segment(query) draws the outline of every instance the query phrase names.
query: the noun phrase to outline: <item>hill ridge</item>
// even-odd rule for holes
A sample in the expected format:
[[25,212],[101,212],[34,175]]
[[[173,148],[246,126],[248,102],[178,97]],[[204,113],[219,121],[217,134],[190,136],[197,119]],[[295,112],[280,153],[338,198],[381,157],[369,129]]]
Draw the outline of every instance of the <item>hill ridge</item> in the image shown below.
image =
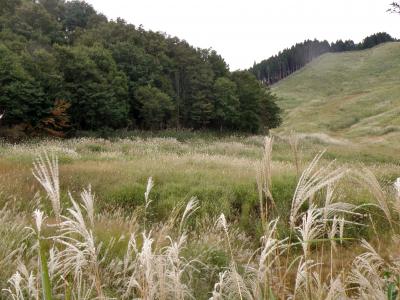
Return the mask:
[[275,132],[286,132],[293,130],[304,133],[322,133],[334,137],[362,143],[374,143],[378,140],[381,145],[393,145],[393,139],[400,137],[400,41],[381,44],[369,49],[337,53],[327,53],[317,58],[303,68],[290,75],[272,86],[272,90],[277,94],[280,99],[277,103],[285,110],[283,126]]

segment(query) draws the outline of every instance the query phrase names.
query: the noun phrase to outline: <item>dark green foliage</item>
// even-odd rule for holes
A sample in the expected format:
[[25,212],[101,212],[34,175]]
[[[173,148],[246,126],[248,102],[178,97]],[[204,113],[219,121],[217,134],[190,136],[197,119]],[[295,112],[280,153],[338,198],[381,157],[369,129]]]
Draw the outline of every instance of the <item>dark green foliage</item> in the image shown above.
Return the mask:
[[340,40],[330,44],[326,41],[311,40],[307,40],[302,43],[299,43],[278,53],[278,55],[273,56],[254,65],[250,70],[252,72],[256,75],[258,79],[268,84],[272,84],[284,78],[303,67],[314,59],[325,53],[332,52],[339,52],[368,49],[385,42],[396,41],[389,34],[380,32],[367,37],[360,43],[356,44],[351,40],[344,41]]
[[273,56],[266,60],[254,65],[251,71],[256,75],[258,79],[269,84],[275,83],[301,68],[315,58],[325,53],[330,51],[330,44],[326,41],[308,40],[303,42],[282,51],[277,55]]
[[227,77],[220,77],[215,81],[213,89],[215,98],[214,103],[214,118],[217,126],[219,126],[221,130],[225,128],[233,128],[237,127],[239,123],[239,119],[240,103],[239,98],[237,94],[237,85]]
[[23,123],[25,128],[37,128],[38,123],[44,132],[52,132],[55,128],[42,128],[53,119],[52,112],[59,99],[71,106],[63,114],[63,118],[70,121],[70,131],[85,130],[105,132],[116,129],[199,129],[256,131],[277,126],[279,118],[274,96],[264,93],[264,87],[248,73],[232,74],[223,58],[211,49],[200,49],[190,46],[186,41],[157,32],[148,31],[127,23],[123,20],[109,21],[89,4],[82,1],[46,0],[0,0],[0,37],[1,43],[0,80],[1,84],[0,111],[6,111],[2,124],[13,127]]
[[0,14],[11,14],[15,12],[16,7],[20,5],[21,4],[21,0],[0,0]]
[[253,74],[247,71],[237,71],[232,74],[232,78],[237,86],[238,95],[240,104],[239,105],[239,118],[240,122],[238,125],[241,130],[254,133],[260,131],[266,133],[269,129],[274,128],[280,125],[281,121],[279,116],[280,110],[275,103],[276,98],[266,87],[261,84]]
[[213,109],[212,97],[213,75],[212,70],[208,64],[200,64],[196,67],[190,67],[187,69],[189,73],[189,84],[186,91],[187,91],[185,113],[187,122],[190,127],[199,128],[204,128],[211,122]]
[[149,129],[162,129],[166,128],[172,112],[174,108],[173,103],[170,97],[158,89],[154,87],[148,86],[140,87],[136,90],[135,96],[139,104],[139,109],[141,117],[143,118],[142,123],[144,128]]
[[258,132],[260,124],[260,119],[259,115],[260,105],[261,89],[256,87],[260,85],[254,75],[248,72],[244,71],[236,71],[231,75],[234,81],[238,87],[238,93],[240,104],[239,111],[240,109],[240,126],[242,130],[252,132]]
[[126,126],[128,111],[128,88],[126,76],[123,72],[117,70],[117,67],[109,51],[100,46],[90,47],[78,46],[76,47],[56,46],[55,50],[59,62],[62,62],[59,67],[63,75],[64,80],[62,90],[65,92],[64,99],[68,99],[72,105],[70,110],[73,122],[78,129],[84,129],[95,130],[104,127],[118,128]]
[[393,38],[388,34],[384,32],[380,32],[367,37],[358,45],[359,50],[360,49],[366,49],[371,48],[382,43],[391,42],[395,41],[395,39]]
[[211,67],[216,78],[222,77],[224,76],[228,76],[229,72],[229,70],[228,66],[224,60],[220,55],[218,55],[216,51],[212,50],[211,52],[206,52],[208,61],[211,65]]
[[331,52],[339,52],[352,51],[356,49],[356,43],[355,45],[354,41],[350,40],[342,41],[344,40],[339,40],[334,43],[331,44]]
[[15,9],[15,13],[8,18],[9,22],[8,25],[13,32],[39,44],[47,44],[53,42],[61,42],[62,40],[61,24],[50,14],[46,10],[42,5],[38,5],[32,1],[22,1],[22,4]]
[[261,95],[260,102],[260,118],[262,126],[264,126],[264,131],[268,131],[269,129],[279,127],[282,121],[280,116],[281,110],[276,103],[277,98],[269,89],[265,89]]
[[5,125],[24,123],[36,124],[45,113],[50,104],[47,102],[42,90],[32,77],[24,70],[20,57],[14,54],[6,47],[0,44],[0,109],[5,112],[5,116],[1,123]]
[[84,28],[89,27],[91,21],[97,20],[101,19],[101,16],[97,14],[92,6],[82,1],[75,0],[73,1],[69,1],[64,4],[64,14],[63,23],[64,27],[67,32],[72,32],[78,28]]

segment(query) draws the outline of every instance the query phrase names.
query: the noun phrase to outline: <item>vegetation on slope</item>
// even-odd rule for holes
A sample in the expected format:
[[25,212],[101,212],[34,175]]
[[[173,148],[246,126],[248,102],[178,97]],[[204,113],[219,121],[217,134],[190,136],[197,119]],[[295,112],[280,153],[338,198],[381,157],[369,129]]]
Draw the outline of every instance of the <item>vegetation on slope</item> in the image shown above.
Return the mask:
[[353,141],[363,141],[388,146],[397,144],[400,128],[399,110],[400,106],[400,80],[398,75],[400,71],[400,43],[387,43],[368,50],[342,53],[326,54],[317,59],[303,69],[275,85],[272,89],[283,99],[278,103],[285,109],[285,120],[282,130],[286,131],[294,129],[299,132],[312,133],[325,133],[334,137],[351,139]]
[[274,84],[298,70],[302,68],[316,58],[323,54],[330,52],[342,52],[358,50],[363,50],[371,48],[382,43],[396,41],[389,34],[382,32],[367,37],[361,42],[357,44],[350,40],[343,41],[339,40],[331,44],[327,41],[309,40],[297,44],[278,53],[278,54],[260,62],[261,63],[254,64],[250,71],[254,73],[259,80],[267,84]]
[[223,58],[211,49],[198,49],[191,46],[185,41],[162,33],[148,31],[119,19],[111,22],[88,4],[82,1],[46,0],[35,1],[25,0],[7,0],[0,3],[0,113],[5,113],[2,121],[2,135],[24,133],[32,135],[45,133],[62,136],[66,132],[72,133],[76,130],[98,130],[123,128],[130,129],[148,129],[185,128],[223,130],[237,130],[249,132],[267,131],[280,124],[279,108],[275,104],[276,97],[248,71],[231,72]]

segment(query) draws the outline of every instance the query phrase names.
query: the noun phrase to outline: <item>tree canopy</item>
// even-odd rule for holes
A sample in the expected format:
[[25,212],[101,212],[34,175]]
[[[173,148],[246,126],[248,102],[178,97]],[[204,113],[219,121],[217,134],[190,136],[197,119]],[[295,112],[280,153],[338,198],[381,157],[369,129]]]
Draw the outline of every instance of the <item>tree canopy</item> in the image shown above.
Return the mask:
[[44,132],[84,130],[116,129],[121,128],[151,130],[178,128],[226,130],[238,130],[255,132],[276,127],[280,124],[280,111],[275,103],[276,97],[248,71],[232,72],[222,57],[212,49],[201,49],[193,47],[184,40],[162,33],[145,30],[121,19],[111,20],[100,14],[89,4],[82,1],[46,0],[0,0],[0,112],[5,112],[1,125],[11,128],[22,124],[31,131],[41,130],[49,123],[52,127]]

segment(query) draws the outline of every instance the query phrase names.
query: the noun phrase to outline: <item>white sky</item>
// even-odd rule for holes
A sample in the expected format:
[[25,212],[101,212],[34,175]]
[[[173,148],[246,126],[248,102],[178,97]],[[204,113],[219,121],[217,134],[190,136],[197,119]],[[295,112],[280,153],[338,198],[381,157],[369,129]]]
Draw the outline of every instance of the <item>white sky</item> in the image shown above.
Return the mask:
[[194,46],[205,48],[212,48],[222,55],[232,70],[249,68],[254,61],[258,62],[274,54],[283,49],[306,39],[326,39],[331,42],[340,39],[352,39],[356,42],[373,33],[385,31],[395,37],[400,37],[400,15],[389,14],[386,11],[393,0],[203,0],[199,1],[189,0],[86,0],[98,11],[113,19],[120,17],[137,26],[141,24],[147,29],[165,32],[170,35],[184,39]]

